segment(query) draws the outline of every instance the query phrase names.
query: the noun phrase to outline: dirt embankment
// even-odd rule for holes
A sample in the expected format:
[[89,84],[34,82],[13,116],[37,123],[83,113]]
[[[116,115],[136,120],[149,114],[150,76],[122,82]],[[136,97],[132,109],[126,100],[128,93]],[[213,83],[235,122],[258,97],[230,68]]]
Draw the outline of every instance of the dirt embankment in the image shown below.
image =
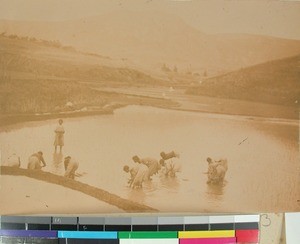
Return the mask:
[[31,170],[16,168],[5,166],[1,166],[0,171],[2,176],[3,175],[24,176],[32,178],[38,180],[50,183],[59,185],[70,189],[75,190],[95,198],[104,202],[108,203],[128,212],[157,212],[159,211],[148,206],[131,201],[120,197],[114,194],[108,192],[99,188],[91,186],[87,184],[83,183],[47,172]]
[[113,113],[113,109],[105,109],[107,110],[89,111],[82,111],[76,112],[76,111],[65,113],[50,113],[35,115],[37,114],[20,114],[4,115],[0,115],[0,126],[6,126],[15,124],[20,123],[22,123],[30,121],[42,121],[51,119],[62,118],[70,118],[87,116],[96,115],[112,114]]
[[178,102],[168,99],[148,96],[132,95],[128,95],[120,93],[114,92],[106,92],[94,91],[100,93],[105,98],[103,104],[97,104],[86,102],[84,108],[79,109],[71,108],[66,111],[61,111],[59,112],[53,111],[37,113],[22,113],[0,114],[0,127],[9,125],[31,121],[41,121],[50,119],[65,118],[69,118],[89,116],[98,115],[113,114],[114,110],[128,105],[140,105],[151,106],[170,109],[178,107]]

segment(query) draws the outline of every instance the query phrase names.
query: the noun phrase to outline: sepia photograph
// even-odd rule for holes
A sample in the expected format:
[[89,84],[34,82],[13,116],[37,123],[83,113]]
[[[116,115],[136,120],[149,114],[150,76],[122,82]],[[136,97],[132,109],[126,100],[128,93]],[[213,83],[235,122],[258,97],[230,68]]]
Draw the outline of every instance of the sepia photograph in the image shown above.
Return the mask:
[[249,1],[227,0],[0,0],[0,215],[47,214],[208,213],[300,212],[299,110],[300,96],[300,1],[255,0]]

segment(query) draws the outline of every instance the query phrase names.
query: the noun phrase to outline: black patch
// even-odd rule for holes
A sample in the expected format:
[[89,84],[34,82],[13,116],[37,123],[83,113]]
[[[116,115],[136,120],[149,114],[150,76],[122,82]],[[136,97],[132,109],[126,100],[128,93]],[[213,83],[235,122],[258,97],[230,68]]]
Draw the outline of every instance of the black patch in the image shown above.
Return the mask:
[[8,223],[2,222],[1,225],[1,229],[8,230],[25,230],[25,223]]
[[234,223],[218,223],[216,224],[210,224],[210,230],[234,230]]
[[156,225],[133,225],[132,227],[132,231],[158,231],[158,226]]
[[48,224],[28,224],[28,230],[50,230],[50,225]]
[[70,225],[56,224],[52,224],[51,226],[51,230],[64,231],[76,231],[77,229],[77,225]]
[[183,231],[183,224],[181,225],[173,225],[169,224],[171,225],[158,225],[158,230],[161,231]]
[[104,230],[104,226],[102,225],[79,225],[79,230],[82,231],[102,231]]
[[247,223],[235,223],[235,229],[237,230],[241,230],[246,229],[244,230],[253,229],[259,229],[259,224],[256,222],[249,222]]
[[131,225],[105,225],[105,231],[131,231]]
[[104,226],[102,225],[79,225],[79,230],[82,231],[102,231],[104,230]]
[[185,226],[185,230],[188,231],[194,231],[201,230],[206,231],[204,230],[209,230],[209,225],[207,224],[186,224]]

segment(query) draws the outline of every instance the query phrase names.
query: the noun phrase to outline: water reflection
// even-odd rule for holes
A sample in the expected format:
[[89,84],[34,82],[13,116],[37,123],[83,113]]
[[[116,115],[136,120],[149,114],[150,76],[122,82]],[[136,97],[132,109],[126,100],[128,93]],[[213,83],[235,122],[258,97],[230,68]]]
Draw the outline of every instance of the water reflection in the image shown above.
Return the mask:
[[64,171],[63,162],[63,155],[60,151],[59,153],[53,153],[53,161],[52,168],[51,172],[55,174],[62,175]]
[[176,176],[174,177],[167,177],[164,175],[160,175],[160,179],[161,187],[166,189],[170,191],[171,192],[178,192],[180,187],[180,181]]
[[145,204],[146,196],[146,192],[145,194],[144,188],[140,188],[132,189],[128,187],[126,189],[127,193],[127,197],[129,200],[143,204]]
[[[295,210],[297,198],[297,184],[299,175],[295,169],[299,166],[299,154],[298,141],[292,144],[285,144],[277,137],[270,137],[255,128],[260,127],[264,132],[268,124],[264,122],[263,128],[260,121],[239,120],[234,116],[223,118],[219,116],[213,117],[206,114],[182,112],[133,106],[115,111],[114,115],[85,117],[68,119],[66,126],[67,134],[65,138],[64,155],[60,153],[53,154],[52,148],[53,138],[53,128],[58,120],[42,121],[23,125],[0,134],[0,146],[2,157],[2,162],[15,151],[21,158],[21,167],[26,169],[28,156],[38,149],[44,151],[44,157],[48,165],[44,170],[63,175],[64,171],[63,158],[67,155],[73,155],[80,163],[77,180],[103,189],[133,201],[140,202],[163,211],[202,211],[212,206],[217,206],[211,211],[219,211],[221,207],[231,207],[236,211],[247,204],[247,211],[255,211],[260,209],[277,210],[283,210],[285,206],[291,206],[288,210]],[[124,160],[130,161],[133,155],[148,155],[156,159],[160,158],[160,151],[177,151],[181,154],[182,170],[175,178],[167,177],[153,176],[153,180],[145,183],[142,189],[134,189],[127,188],[127,178],[122,169]],[[206,184],[207,176],[201,173],[208,171],[205,161],[208,156],[214,158],[228,157],[228,171],[225,178],[231,183],[220,186]],[[297,135],[299,129],[290,125],[283,125],[283,129]],[[273,209],[267,208],[277,199],[278,204]],[[252,201],[255,197],[263,200],[258,203]],[[273,168],[275,173],[265,175]],[[249,138],[244,142],[239,144],[244,138]],[[170,204],[170,200],[176,204]],[[207,204],[213,202],[217,204]]]
[[214,202],[218,202],[223,200],[223,198],[225,190],[225,186],[227,185],[227,181],[222,182],[224,183],[218,184],[207,184],[206,192],[207,198],[209,201]]

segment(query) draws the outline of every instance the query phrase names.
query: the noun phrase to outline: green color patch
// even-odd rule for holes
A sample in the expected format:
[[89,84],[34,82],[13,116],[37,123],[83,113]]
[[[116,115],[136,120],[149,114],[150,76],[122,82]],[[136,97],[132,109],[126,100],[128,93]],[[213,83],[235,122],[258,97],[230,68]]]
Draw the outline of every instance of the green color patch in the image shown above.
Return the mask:
[[152,231],[148,231],[142,232],[144,231],[140,231],[136,232],[119,232],[118,234],[118,238],[121,239],[160,239],[165,238],[167,239],[178,238],[178,232],[174,231],[164,231],[158,232],[160,231],[156,231],[150,232]]

